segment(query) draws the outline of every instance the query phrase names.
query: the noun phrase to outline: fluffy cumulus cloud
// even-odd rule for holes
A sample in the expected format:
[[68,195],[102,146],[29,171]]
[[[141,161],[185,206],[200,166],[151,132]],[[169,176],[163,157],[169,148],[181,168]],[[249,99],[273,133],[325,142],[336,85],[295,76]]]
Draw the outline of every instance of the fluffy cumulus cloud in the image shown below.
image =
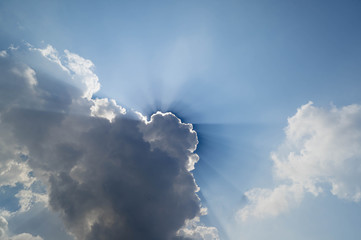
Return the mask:
[[341,199],[357,202],[361,201],[361,106],[356,104],[338,108],[334,106],[328,109],[316,107],[310,102],[298,109],[297,113],[288,120],[288,125],[285,130],[286,140],[279,150],[271,155],[274,165],[275,176],[283,183],[273,189],[252,189],[245,194],[250,203],[238,212],[238,216],[243,220],[252,217],[260,217],[275,216],[299,204],[307,192],[316,196],[323,192],[327,191]]
[[115,103],[117,102],[113,99],[103,98],[102,99],[96,98],[98,99],[94,99],[90,100],[95,104],[90,108],[91,110],[91,116],[105,118],[112,122],[115,117],[120,114],[125,114],[126,110],[120,106]]
[[[94,67],[92,62],[68,51],[61,55],[51,46],[41,49],[29,46],[17,48],[10,48],[2,52],[0,58],[0,71],[2,76],[0,81],[0,170],[1,186],[22,186],[21,190],[14,196],[19,199],[19,208],[17,214],[28,211],[36,203],[41,203],[59,214],[68,232],[77,240],[148,239],[218,239],[218,234],[215,228],[205,226],[199,222],[199,217],[202,213],[200,201],[196,193],[199,189],[191,172],[199,158],[194,152],[198,144],[197,135],[191,124],[182,123],[173,113],[156,113],[148,120],[132,112],[127,112],[112,99],[92,99],[93,94],[100,88],[97,76],[91,71]],[[43,238],[24,233],[8,237],[6,218],[0,217],[0,234],[13,240],[26,239],[38,240]],[[35,192],[34,184],[40,182],[46,187],[46,192]],[[10,216],[14,213],[3,211],[3,216]]]

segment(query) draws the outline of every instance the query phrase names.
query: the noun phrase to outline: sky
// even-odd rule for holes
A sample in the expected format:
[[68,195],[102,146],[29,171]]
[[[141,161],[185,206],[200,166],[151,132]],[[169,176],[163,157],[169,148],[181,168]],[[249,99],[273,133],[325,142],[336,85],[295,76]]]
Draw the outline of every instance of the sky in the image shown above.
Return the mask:
[[76,1],[15,0],[0,2],[0,240],[180,239],[209,240],[315,239],[320,240],[359,239],[361,218],[361,45],[361,2],[352,0],[340,1],[257,0],[253,1],[176,0],[162,1]]

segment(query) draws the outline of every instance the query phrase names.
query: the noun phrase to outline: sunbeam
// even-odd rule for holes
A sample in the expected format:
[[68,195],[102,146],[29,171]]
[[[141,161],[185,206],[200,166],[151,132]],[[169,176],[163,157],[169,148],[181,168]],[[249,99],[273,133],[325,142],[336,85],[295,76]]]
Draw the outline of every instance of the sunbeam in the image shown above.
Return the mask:
[[361,51],[361,1],[259,1],[239,0],[156,1],[14,0],[0,2],[0,240],[249,240],[360,239],[361,204],[361,94]]

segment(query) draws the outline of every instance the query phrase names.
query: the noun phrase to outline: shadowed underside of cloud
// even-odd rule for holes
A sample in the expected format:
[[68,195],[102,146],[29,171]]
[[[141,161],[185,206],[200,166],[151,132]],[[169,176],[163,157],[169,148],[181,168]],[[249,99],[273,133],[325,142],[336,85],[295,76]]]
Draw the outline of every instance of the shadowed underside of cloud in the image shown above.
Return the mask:
[[276,216],[281,213],[287,211],[301,202],[307,192],[316,196],[325,191],[329,191],[339,198],[359,202],[361,198],[361,106],[356,104],[338,108],[333,106],[329,110],[313,106],[312,101],[301,107],[294,116],[288,119],[288,125],[286,129],[286,140],[279,150],[271,155],[274,165],[274,172],[277,179],[283,183],[272,189],[253,189],[245,193],[250,203],[238,212],[238,217],[244,221],[250,218],[263,218],[269,216]]
[[[191,172],[199,157],[194,153],[198,143],[196,132],[192,129],[192,125],[183,123],[172,113],[155,113],[149,121],[139,117],[133,112],[128,113],[113,100],[90,98],[99,88],[98,78],[92,71],[93,65],[90,61],[68,51],[61,57],[51,45],[44,49],[37,49],[30,46],[18,48],[10,48],[0,56],[0,71],[2,76],[0,82],[0,170],[4,179],[0,184],[4,186],[19,183],[23,184],[25,193],[16,195],[24,206],[18,211],[24,211],[31,207],[31,201],[43,202],[59,213],[69,233],[80,240],[143,239],[218,239],[217,229],[199,225],[199,220],[194,222],[190,229],[185,223],[202,215],[200,201],[196,193],[198,188]],[[47,186],[47,192],[41,194],[32,192],[32,183],[40,181]],[[28,234],[16,235],[12,239],[41,239]],[[11,217],[12,213],[7,212],[4,216]]]

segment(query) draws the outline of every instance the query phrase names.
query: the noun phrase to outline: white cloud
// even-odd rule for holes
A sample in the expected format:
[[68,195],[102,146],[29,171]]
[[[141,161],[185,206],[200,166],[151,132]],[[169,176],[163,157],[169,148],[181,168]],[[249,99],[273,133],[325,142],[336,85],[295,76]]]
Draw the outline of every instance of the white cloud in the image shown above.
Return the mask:
[[2,239],[0,240],[5,239],[7,230],[8,230],[8,223],[4,217],[0,216],[0,239]]
[[34,236],[28,233],[21,233],[23,234],[16,235],[9,238],[9,240],[42,240],[44,239],[39,236]]
[[79,81],[85,85],[84,97],[88,99],[92,99],[91,98],[95,92],[97,92],[100,88],[100,83],[98,82],[98,78],[96,74],[93,72],[94,64],[90,60],[83,58],[76,54],[72,53],[67,50],[64,50],[66,58],[65,62],[68,69],[69,69],[74,73],[73,76],[75,82]]
[[311,102],[298,109],[297,113],[288,120],[288,125],[285,130],[286,140],[279,150],[271,155],[274,165],[274,173],[278,180],[286,182],[273,189],[253,189],[245,193],[250,203],[238,212],[238,216],[244,221],[249,217],[258,217],[275,216],[286,211],[291,207],[297,205],[307,191],[315,196],[325,191],[329,191],[339,198],[359,202],[361,198],[361,106],[356,104],[338,108],[333,106],[329,109],[315,107]]
[[125,108],[120,107],[122,106],[117,105],[116,101],[114,99],[102,98],[103,99],[96,98],[98,99],[94,99],[90,100],[92,101],[94,105],[90,107],[91,112],[91,116],[105,118],[112,122],[114,118],[120,114],[125,114],[126,112]]
[[26,163],[20,163],[16,161],[11,160],[4,163],[0,163],[0,186],[15,186],[16,183],[22,183],[29,186],[34,180],[34,178],[30,177],[29,174],[31,170]]
[[220,239],[217,228],[213,227],[209,227],[204,225],[200,223],[200,219],[199,217],[195,217],[195,218],[190,220],[186,220],[185,224],[177,233],[178,236],[183,237],[187,239],[200,240],[220,240]]
[[19,200],[20,210],[19,208],[18,212],[25,212],[29,210],[32,206],[34,203],[41,202],[46,206],[48,202],[48,198],[47,194],[42,194],[36,193],[28,189],[21,190],[15,195]]
[[72,84],[82,90],[84,99],[91,99],[94,93],[100,90],[100,85],[98,77],[93,71],[94,65],[91,61],[80,56],[67,50],[64,50],[64,55],[60,55],[56,49],[50,45],[47,45],[47,47],[42,49],[38,48],[30,47],[30,50],[40,52],[42,56],[46,58],[50,61],[55,63],[65,72],[70,75],[72,80]]
[[1,51],[0,52],[0,57],[6,57],[8,55],[6,51],[7,50],[3,50]]
[[245,221],[251,217],[262,219],[271,216],[277,216],[279,213],[288,211],[288,209],[300,203],[303,197],[303,187],[299,185],[293,184],[295,185],[280,185],[273,189],[266,189],[258,188],[252,189],[244,194],[250,203],[239,211],[237,216],[240,220]]
[[32,48],[30,44],[29,46],[31,50],[39,51],[44,57],[45,57],[49,60],[55,63],[61,67],[64,71],[69,72],[68,68],[65,67],[61,61],[60,57],[57,50],[50,45],[46,45],[48,46],[42,49],[40,48]]

